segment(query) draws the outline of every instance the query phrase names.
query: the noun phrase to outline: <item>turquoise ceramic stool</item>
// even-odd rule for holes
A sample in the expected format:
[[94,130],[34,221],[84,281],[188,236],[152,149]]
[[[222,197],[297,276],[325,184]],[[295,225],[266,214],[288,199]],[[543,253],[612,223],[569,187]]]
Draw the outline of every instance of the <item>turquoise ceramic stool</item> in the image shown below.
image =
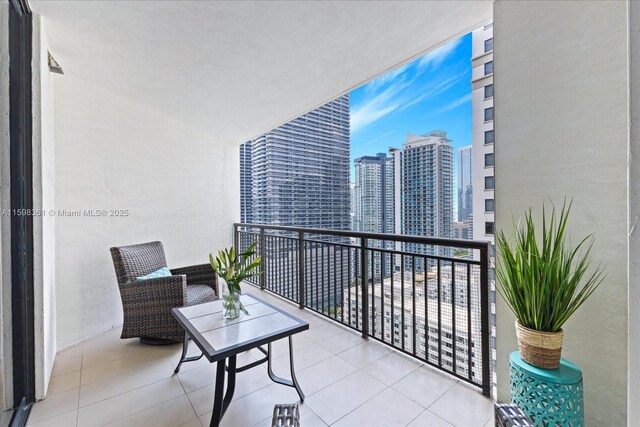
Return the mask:
[[578,367],[565,359],[561,359],[559,368],[552,370],[541,369],[524,362],[521,358],[518,351],[513,351],[510,356],[510,389],[512,402],[523,408],[523,412],[529,416],[537,426],[563,426],[580,427],[584,426],[584,411],[582,373]]

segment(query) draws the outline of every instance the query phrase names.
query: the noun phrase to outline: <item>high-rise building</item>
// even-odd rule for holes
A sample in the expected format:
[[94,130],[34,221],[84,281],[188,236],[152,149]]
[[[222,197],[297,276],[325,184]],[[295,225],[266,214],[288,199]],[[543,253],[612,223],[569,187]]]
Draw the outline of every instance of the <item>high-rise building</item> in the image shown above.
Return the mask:
[[472,240],[473,236],[472,229],[470,221],[454,221],[452,225],[452,237],[458,239]]
[[473,174],[473,231],[474,239],[494,242],[494,215],[495,207],[494,188],[495,184],[494,167],[494,117],[493,54],[493,24],[488,24],[472,32],[472,149],[473,157],[472,166]]
[[459,148],[458,153],[458,174],[457,178],[458,192],[458,213],[457,217],[458,221],[465,221],[470,223],[472,221],[473,209],[472,154],[472,145]]
[[[394,192],[394,187],[395,172],[392,157],[387,157],[386,153],[379,153],[375,156],[364,156],[354,160],[356,182],[354,187],[355,225],[357,231],[372,233],[394,233],[395,229]],[[374,278],[379,278],[383,269],[380,253],[375,252],[373,256],[373,272]],[[394,243],[376,240],[369,240],[369,247],[391,248]],[[387,263],[384,267],[384,274],[389,275],[390,267]]]
[[[250,181],[251,197],[241,197],[241,212],[250,212],[253,223],[272,225],[337,230],[347,230],[351,229],[350,172],[350,110],[349,95],[345,95],[243,144],[240,157],[241,193],[247,194]],[[335,247],[316,244],[309,248],[307,268],[316,273],[316,281],[323,277],[321,285],[308,289],[307,299],[331,308],[340,301],[340,289],[342,285],[332,273],[331,264],[336,259]],[[297,265],[297,251],[293,245],[282,245],[267,237],[264,241],[264,254],[268,261],[264,275],[268,280],[274,272],[269,269],[269,265],[280,265],[285,275],[294,270],[290,266]],[[329,241],[342,244],[349,243],[349,238],[321,236],[314,237],[316,241]],[[292,289],[281,289],[286,295],[295,289],[295,277],[285,281]],[[287,232],[269,232],[269,234],[288,235]],[[345,259],[343,270],[348,270]]]
[[[420,136],[410,134],[400,150],[395,149],[391,150],[396,171],[396,189],[400,188],[399,197],[395,196],[396,213],[401,215],[401,221],[396,221],[396,231],[400,227],[399,234],[434,237],[450,238],[452,234],[453,212],[453,148],[446,136],[446,131],[436,130]],[[439,247],[420,248],[413,244],[407,244],[407,250],[420,252],[428,254],[442,254],[443,248]]]
[[241,144],[239,148],[240,172],[240,197],[241,201],[240,220],[243,223],[253,223],[252,200],[252,153],[251,155],[252,145],[250,140],[248,142]]
[[[432,267],[426,273],[396,272],[393,277],[386,276],[383,280],[372,283],[370,298],[372,299],[373,315],[369,325],[369,331],[374,337],[410,353],[414,353],[432,363],[440,363],[447,369],[467,376],[471,368],[471,375],[478,381],[481,377],[481,354],[479,350],[481,341],[481,325],[476,319],[468,323],[466,307],[471,306],[472,317],[479,317],[480,309],[478,303],[468,300],[466,286],[461,286],[465,280],[469,280],[473,295],[478,295],[480,283],[479,274],[472,274],[466,279],[467,270],[463,264],[457,264],[455,271],[457,285],[455,294],[452,299],[452,270],[443,268],[440,274],[441,292],[437,290],[437,271]],[[357,307],[358,297],[355,289],[343,292],[343,306]],[[362,319],[362,307],[351,311],[350,322],[355,324]],[[416,287],[403,285],[410,282]],[[454,366],[454,345],[456,361]]]
[[[349,95],[347,94],[262,135],[244,144],[251,147],[250,163],[241,164],[241,177],[251,175],[251,209],[241,206],[241,211],[251,211],[253,222],[262,224],[343,230],[349,230],[351,226],[349,172],[350,150],[350,118]],[[241,203],[249,204],[248,198],[241,198]]]
[[[495,204],[494,145],[495,141],[494,126],[494,102],[493,23],[488,23],[482,27],[472,32],[472,139],[473,161],[472,166],[474,174],[473,183],[473,240],[489,241],[494,244],[495,222]],[[492,279],[490,289],[491,312],[490,319],[491,332],[490,343],[490,348],[495,349],[495,283]],[[492,351],[492,383],[496,383],[495,364],[495,350]]]
[[355,193],[355,183],[351,182],[350,185],[350,197],[351,203],[350,208],[351,226],[351,230],[353,231],[357,231],[357,222],[355,214],[356,210]]
[[355,170],[355,176],[354,199],[356,231],[376,233],[393,233],[395,224],[394,213],[394,176],[393,159],[388,157],[385,153],[380,153],[375,156],[364,156],[354,160]]

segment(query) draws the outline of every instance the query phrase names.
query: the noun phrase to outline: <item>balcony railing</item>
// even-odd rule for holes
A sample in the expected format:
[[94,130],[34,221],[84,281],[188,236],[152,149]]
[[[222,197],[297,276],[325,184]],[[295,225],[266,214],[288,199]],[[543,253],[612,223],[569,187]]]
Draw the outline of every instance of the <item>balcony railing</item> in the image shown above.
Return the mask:
[[480,388],[485,396],[490,395],[489,265],[488,252],[490,243],[465,240],[436,238],[248,224],[234,224],[234,246],[244,251],[252,242],[258,242],[257,254],[263,258],[262,273],[250,283],[269,291],[360,332],[364,338],[373,338],[440,370]]

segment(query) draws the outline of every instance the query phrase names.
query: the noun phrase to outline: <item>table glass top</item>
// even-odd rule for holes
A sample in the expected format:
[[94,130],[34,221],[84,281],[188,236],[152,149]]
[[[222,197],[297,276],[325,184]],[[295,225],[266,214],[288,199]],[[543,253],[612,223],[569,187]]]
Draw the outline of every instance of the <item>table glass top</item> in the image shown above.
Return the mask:
[[221,300],[186,307],[174,308],[173,313],[178,321],[210,360],[238,353],[265,343],[308,329],[308,324],[292,315],[257,298],[249,295],[242,295],[240,299],[250,315],[242,313],[237,319],[223,319],[222,314],[223,309]]

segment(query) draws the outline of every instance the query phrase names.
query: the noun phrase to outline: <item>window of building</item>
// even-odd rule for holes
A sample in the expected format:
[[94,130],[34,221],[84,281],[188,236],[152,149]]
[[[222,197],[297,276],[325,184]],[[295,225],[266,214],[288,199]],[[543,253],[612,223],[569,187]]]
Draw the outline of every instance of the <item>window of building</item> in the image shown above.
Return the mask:
[[485,99],[490,98],[494,96],[494,89],[493,84],[491,84],[484,87],[484,95]]
[[488,130],[490,131],[485,131],[485,136],[484,138],[485,144],[493,144],[494,142],[494,131],[492,130]]
[[491,38],[484,41],[484,51],[485,53],[493,50],[493,38]]
[[485,189],[494,189],[494,177],[492,176],[486,176],[485,179]]
[[485,234],[494,234],[494,222],[485,222]]
[[492,107],[488,108],[487,107],[484,111],[484,120],[486,121],[490,121],[494,120],[494,108]]
[[493,61],[491,61],[484,64],[484,74],[486,75],[493,74]]
[[484,157],[484,166],[494,166],[494,154],[492,153],[486,153]]
[[494,212],[495,208],[495,200],[493,199],[485,199],[485,211],[488,212]]

